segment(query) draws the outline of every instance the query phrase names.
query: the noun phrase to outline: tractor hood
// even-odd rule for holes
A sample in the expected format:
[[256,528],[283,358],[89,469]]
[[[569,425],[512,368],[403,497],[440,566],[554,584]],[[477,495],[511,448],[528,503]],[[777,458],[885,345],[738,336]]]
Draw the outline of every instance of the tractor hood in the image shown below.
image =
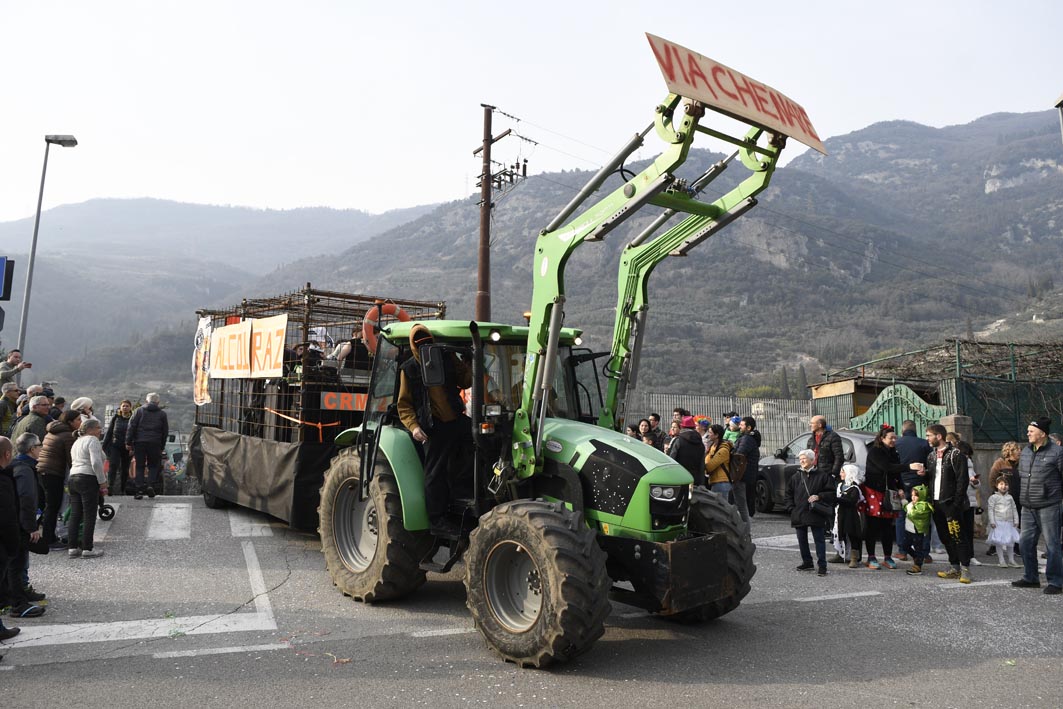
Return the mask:
[[[543,453],[548,468],[552,463],[578,473],[587,518],[600,524],[606,535],[620,534],[637,538],[649,539],[685,528],[688,493],[693,477],[685,468],[656,448],[618,432],[591,424],[563,419],[547,419],[544,423]],[[671,495],[668,500],[660,503],[652,500],[651,490]]]
[[693,480],[689,473],[674,460],[660,450],[624,434],[592,424],[567,419],[547,418],[544,423],[544,438],[543,451],[544,457],[564,463],[578,469],[596,451],[613,450],[642,475],[653,472],[652,481],[667,484],[690,484]]

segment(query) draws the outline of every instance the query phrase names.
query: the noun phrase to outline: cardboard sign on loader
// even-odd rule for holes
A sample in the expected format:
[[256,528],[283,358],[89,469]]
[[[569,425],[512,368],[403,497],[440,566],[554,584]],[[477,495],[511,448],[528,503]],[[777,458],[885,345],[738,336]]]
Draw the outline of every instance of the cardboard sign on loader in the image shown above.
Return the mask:
[[648,33],[647,37],[670,92],[699,101],[719,112],[792,138],[826,155],[826,150],[803,107],[780,92],[718,62],[672,42]]

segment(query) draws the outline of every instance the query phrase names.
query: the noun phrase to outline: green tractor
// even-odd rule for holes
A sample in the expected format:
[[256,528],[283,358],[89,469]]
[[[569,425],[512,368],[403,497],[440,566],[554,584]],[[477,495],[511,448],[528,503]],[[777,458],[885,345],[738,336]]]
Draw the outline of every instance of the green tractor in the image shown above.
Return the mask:
[[[445,573],[464,559],[467,606],[488,646],[507,661],[534,668],[568,660],[589,649],[602,634],[612,599],[685,621],[711,620],[735,609],[751,589],[754,546],[735,509],[726,500],[693,483],[690,473],[661,451],[620,433],[625,393],[634,380],[647,309],[646,282],[654,266],[669,255],[681,255],[750,208],[769,181],[786,138],[778,126],[756,124],[739,139],[699,125],[709,101],[672,93],[656,109],[653,124],[633,138],[540,234],[535,245],[532,309],[528,326],[462,321],[425,321],[435,340],[417,353],[424,385],[438,383],[444,357],[459,357],[471,367],[471,454],[454,471],[450,514],[459,533],[431,534],[425,508],[424,473],[418,446],[397,416],[401,367],[412,355],[408,336],[416,323],[397,322],[380,330],[363,424],[336,437],[341,450],[326,474],[320,497],[320,536],[328,570],[337,588],[358,600],[370,603],[404,598],[425,583],[427,573]],[[646,204],[661,207],[664,214],[624,248],[612,351],[597,354],[581,346],[580,331],[564,327],[564,267],[571,252],[584,242],[596,241]],[[674,177],[698,132],[732,142],[750,176],[713,203],[697,200],[699,192],[732,161],[722,161],[690,184]],[[643,142],[654,129],[667,147],[650,166],[574,218],[568,219]],[[651,234],[677,212],[688,215],[654,239]]]

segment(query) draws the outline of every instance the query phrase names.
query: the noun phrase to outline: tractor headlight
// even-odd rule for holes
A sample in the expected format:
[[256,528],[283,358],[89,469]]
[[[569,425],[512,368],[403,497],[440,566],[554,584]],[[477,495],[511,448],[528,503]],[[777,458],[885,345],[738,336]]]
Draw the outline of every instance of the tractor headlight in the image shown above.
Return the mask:
[[682,498],[681,489],[685,486],[669,486],[655,485],[650,488],[650,495],[653,500],[664,502],[674,502]]

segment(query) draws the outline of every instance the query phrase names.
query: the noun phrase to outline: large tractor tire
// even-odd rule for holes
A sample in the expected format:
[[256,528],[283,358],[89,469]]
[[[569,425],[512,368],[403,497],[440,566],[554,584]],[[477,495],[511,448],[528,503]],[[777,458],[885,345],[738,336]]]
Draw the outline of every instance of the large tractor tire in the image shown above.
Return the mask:
[[737,608],[742,600],[751,591],[750,582],[756,571],[753,559],[755,548],[736,508],[727,502],[726,498],[701,487],[695,487],[692,493],[689,517],[689,530],[702,533],[725,533],[727,541],[727,574],[724,580],[725,595],[717,601],[676,614],[673,618],[683,622],[701,622],[717,618]]
[[419,563],[432,546],[432,537],[425,532],[409,532],[403,525],[401,500],[397,483],[382,455],[378,458],[366,500],[358,501],[360,481],[360,459],[355,448],[346,448],[335,458],[326,474],[320,496],[319,517],[319,533],[328,571],[334,583],[344,594],[368,603],[399,598],[411,593],[425,582],[425,572],[419,568]]
[[467,605],[488,647],[507,661],[539,668],[568,660],[589,649],[604,632],[604,622],[611,609],[607,594],[611,584],[606,571],[606,554],[597,546],[595,533],[586,526],[582,513],[571,511],[561,503],[521,500],[499,505],[483,516],[470,538],[470,546],[465,556]]

